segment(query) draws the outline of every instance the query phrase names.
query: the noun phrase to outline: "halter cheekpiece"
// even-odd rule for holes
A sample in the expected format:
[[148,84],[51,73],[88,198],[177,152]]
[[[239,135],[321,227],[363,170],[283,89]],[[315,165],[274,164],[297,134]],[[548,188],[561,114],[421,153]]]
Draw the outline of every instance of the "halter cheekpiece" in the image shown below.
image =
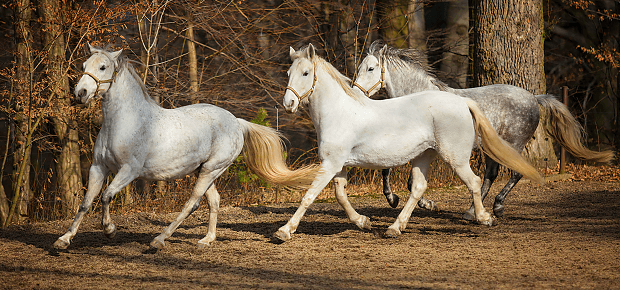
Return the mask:
[[[118,71],[116,66],[114,65],[114,70],[112,77],[112,78],[104,80],[100,80],[94,75],[88,72],[84,72],[83,75],[87,75],[89,76],[96,82],[97,86],[95,93],[95,96],[99,95],[99,92],[104,91],[100,89],[100,86],[101,84],[110,83],[110,87],[109,86],[108,91],[109,89],[116,78],[117,74]],[[115,61],[111,62],[114,64],[114,62]],[[107,55],[105,56],[109,58]]]
[[375,89],[378,85],[380,85],[380,89],[384,88],[385,74],[385,59],[382,59],[381,64],[381,71],[380,78],[370,89],[366,90],[360,85],[356,82],[353,82],[352,88],[354,86],[360,89],[366,96],[366,97],[370,97],[370,92]]
[[296,95],[300,102],[305,98],[310,96],[313,92],[315,88],[315,86],[317,79],[315,70],[313,68],[313,82],[312,86],[309,91],[308,91],[304,94],[300,96],[296,90],[290,86],[287,86],[285,90],[289,90],[293,92]]

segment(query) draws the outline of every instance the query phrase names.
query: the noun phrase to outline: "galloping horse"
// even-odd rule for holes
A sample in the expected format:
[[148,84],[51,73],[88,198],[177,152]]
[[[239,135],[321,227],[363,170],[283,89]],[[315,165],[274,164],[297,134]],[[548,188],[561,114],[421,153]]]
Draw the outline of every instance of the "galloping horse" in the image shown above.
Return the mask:
[[[583,129],[564,104],[551,95],[533,95],[525,89],[511,85],[501,84],[465,89],[452,89],[428,72],[428,67],[422,63],[423,54],[415,49],[398,49],[390,47],[377,40],[370,45],[368,54],[360,64],[354,85],[369,97],[385,86],[390,99],[429,90],[450,92],[476,101],[498,134],[520,153],[532,137],[539,123],[539,107],[546,111],[548,118],[543,119],[543,125],[549,135],[574,156],[583,160],[607,163],[614,159],[613,151],[598,152],[587,149],[583,144]],[[508,182],[495,198],[493,209],[495,216],[503,216],[505,197],[523,176],[519,173],[511,169],[511,176]],[[499,164],[488,156],[485,158],[486,168],[481,192],[483,201],[497,176]],[[389,169],[383,169],[384,194],[393,208],[398,205],[398,196],[394,195],[389,185]],[[419,203],[420,207],[432,207],[434,202],[421,199]],[[465,219],[473,219],[473,205],[465,214]]]
[[430,91],[393,99],[379,101],[368,98],[352,89],[349,80],[323,59],[316,55],[314,46],[310,45],[298,51],[290,48],[290,56],[293,62],[288,72],[289,78],[288,86],[282,102],[287,111],[294,113],[302,102],[309,105],[309,113],[318,135],[318,152],[321,163],[319,173],[302,200],[300,206],[290,220],[273,235],[283,241],[290,239],[306,210],[323,188],[334,178],[336,199],[344,209],[350,220],[362,229],[371,229],[369,218],[357,213],[348,201],[344,188],[346,181],[346,166],[355,166],[372,169],[388,168],[405,164],[412,160],[412,184],[410,198],[396,220],[384,234],[388,237],[397,237],[405,227],[415,206],[427,187],[426,176],[431,162],[437,154],[452,167],[471,192],[475,209],[475,218],[479,224],[494,225],[495,219],[483,207],[480,192],[481,180],[472,171],[469,165],[471,152],[478,134],[486,153],[499,162],[537,181],[543,181],[535,169],[504,141],[500,139],[474,101],[447,92]]
[[65,249],[75,235],[82,220],[102,186],[105,178],[111,173],[117,174],[101,196],[103,232],[109,237],[115,236],[115,227],[111,220],[109,212],[110,201],[123,188],[136,178],[152,180],[168,180],[182,177],[193,172],[198,172],[198,178],[192,194],[175,220],[158,236],[151,243],[151,247],[160,248],[164,246],[164,242],[188,215],[198,208],[201,199],[206,190],[209,209],[208,232],[204,238],[198,241],[198,247],[205,247],[215,240],[217,219],[220,197],[213,183],[228,167],[243,150],[244,159],[252,171],[268,181],[289,186],[308,187],[317,172],[317,166],[308,166],[293,171],[288,168],[283,158],[283,144],[280,135],[273,129],[255,124],[236,118],[229,111],[207,104],[198,104],[172,109],[161,108],[148,94],[145,87],[133,67],[122,54],[122,50],[112,52],[88,46],[92,55],[84,64],[84,73],[75,88],[75,96],[85,103],[96,97],[102,97],[103,123],[94,147],[94,161],[90,168],[88,189],[77,214],[67,232],[54,243],[54,248]]

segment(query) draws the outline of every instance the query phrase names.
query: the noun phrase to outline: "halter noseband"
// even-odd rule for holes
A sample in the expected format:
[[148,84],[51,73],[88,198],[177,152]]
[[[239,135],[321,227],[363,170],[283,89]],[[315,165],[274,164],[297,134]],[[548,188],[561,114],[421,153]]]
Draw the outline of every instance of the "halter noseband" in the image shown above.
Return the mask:
[[[95,97],[97,94],[98,96],[100,91],[104,91],[105,90],[100,90],[100,86],[101,84],[110,83],[110,86],[108,87],[108,91],[115,80],[118,71],[115,65],[114,67],[114,71],[112,77],[112,78],[105,80],[100,80],[95,76],[92,74],[88,72],[84,72],[83,75],[87,75],[91,77],[96,83],[97,84],[97,88],[95,92]],[[112,63],[114,64],[114,60]]]
[[315,86],[317,79],[315,70],[313,70],[313,82],[312,86],[309,91],[307,91],[304,95],[300,96],[296,91],[295,89],[290,86],[287,86],[285,90],[289,90],[293,92],[296,95],[300,102],[305,98],[310,96],[313,92],[315,88]]
[[359,84],[357,82],[353,82],[353,86],[354,86],[360,89],[366,96],[366,97],[370,97],[370,92],[375,89],[378,85],[380,85],[380,89],[384,88],[385,74],[385,60],[384,58],[381,62],[381,71],[380,78],[370,89],[366,90]]

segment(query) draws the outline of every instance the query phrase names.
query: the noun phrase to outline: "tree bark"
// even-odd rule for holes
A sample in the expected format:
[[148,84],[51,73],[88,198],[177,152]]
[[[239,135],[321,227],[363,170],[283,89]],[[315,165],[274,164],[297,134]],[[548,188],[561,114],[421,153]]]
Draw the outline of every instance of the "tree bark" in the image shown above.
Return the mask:
[[193,104],[199,103],[199,100],[197,98],[197,94],[199,90],[198,79],[198,70],[196,49],[194,41],[194,25],[190,22],[188,22],[186,33],[188,49],[189,65],[189,73],[190,89],[193,94],[192,99]]
[[444,46],[446,50],[443,54],[440,70],[442,71],[446,82],[449,86],[457,88],[467,88],[467,78],[469,59],[468,60],[469,48],[469,8],[467,0],[457,0],[449,2],[447,20],[447,32]]
[[[483,86],[493,84],[509,84],[521,87],[535,94],[544,94],[546,90],[546,84],[543,63],[544,54],[543,45],[543,9],[541,0],[470,0],[470,6],[473,6],[473,15],[472,19],[473,27],[473,78],[474,86]],[[557,161],[551,141],[539,126],[532,141],[527,145],[524,154],[530,161],[540,167],[555,166]]]
[[408,27],[409,47],[417,49],[424,51],[427,49],[426,40],[426,33],[424,13],[424,4],[419,0],[410,0],[408,6]]
[[[7,225],[15,221],[19,222],[28,216],[28,205],[33,195],[30,186],[30,148],[26,136],[30,128],[29,124],[31,116],[27,110],[30,108],[16,108],[15,124],[14,129],[16,149],[13,153],[13,170],[12,177],[14,186],[11,207],[8,212],[3,225]],[[33,42],[30,26],[32,15],[30,0],[17,0],[15,3],[16,34],[17,50],[16,60],[15,81],[14,85],[16,97],[25,100],[31,100],[32,80],[33,62],[31,53]],[[14,217],[16,212],[19,217]],[[21,167],[23,170],[20,176]]]
[[383,16],[381,28],[384,41],[390,45],[399,48],[407,48],[409,44],[408,38],[410,34],[409,27],[408,17],[410,2],[409,0],[399,0],[397,1],[386,1],[381,4],[383,12]]
[[80,155],[77,125],[71,109],[71,92],[68,79],[66,66],[68,65],[65,56],[65,39],[63,35],[62,24],[61,6],[58,0],[40,0],[39,4],[44,24],[44,43],[49,52],[46,61],[46,72],[51,84],[51,93],[55,94],[55,99],[52,103],[54,113],[53,120],[55,131],[61,147],[60,154],[57,159],[57,182],[62,204],[62,211],[64,216],[73,216],[77,211],[83,192],[80,163]]
[[348,0],[339,0],[340,7],[339,12],[339,37],[344,49],[346,69],[345,75],[349,75],[349,72],[355,72],[357,67],[356,63],[356,59],[358,48],[356,29],[356,24],[354,16],[355,11],[353,5],[355,4]]

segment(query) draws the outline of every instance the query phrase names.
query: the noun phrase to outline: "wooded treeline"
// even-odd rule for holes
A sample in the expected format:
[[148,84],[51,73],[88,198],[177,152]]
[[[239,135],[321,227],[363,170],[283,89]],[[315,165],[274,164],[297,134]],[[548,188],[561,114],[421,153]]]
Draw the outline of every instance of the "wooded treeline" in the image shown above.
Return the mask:
[[[310,42],[321,49],[321,55],[352,79],[367,46],[377,38],[399,48],[412,47],[426,51],[429,64],[440,79],[457,88],[494,83],[509,83],[521,86],[535,93],[560,94],[562,86],[569,86],[571,109],[586,129],[588,145],[595,149],[620,148],[619,77],[620,0],[587,1],[579,0],[470,0],[326,1],[312,0],[214,1],[166,0],[142,1],[13,0],[0,7],[3,40],[0,55],[0,93],[1,97],[0,148],[2,171],[0,186],[0,225],[33,220],[61,218],[73,215],[83,195],[94,142],[101,123],[101,112],[97,102],[84,106],[73,101],[73,88],[81,74],[81,64],[89,56],[83,51],[87,41],[93,45],[125,50],[146,82],[150,95],[164,107],[171,108],[199,102],[209,103],[225,108],[237,116],[280,129],[289,140],[289,164],[316,162],[314,129],[306,114],[286,114],[279,106],[287,80],[286,71],[290,65],[288,47],[298,48]],[[270,201],[283,200],[281,189],[271,188],[249,173],[240,160],[216,183],[224,201],[240,204],[260,202],[271,194]],[[192,185],[192,176],[176,182],[135,182],[118,197],[118,204],[157,202],[173,199]],[[484,47],[494,36],[499,39]]]

